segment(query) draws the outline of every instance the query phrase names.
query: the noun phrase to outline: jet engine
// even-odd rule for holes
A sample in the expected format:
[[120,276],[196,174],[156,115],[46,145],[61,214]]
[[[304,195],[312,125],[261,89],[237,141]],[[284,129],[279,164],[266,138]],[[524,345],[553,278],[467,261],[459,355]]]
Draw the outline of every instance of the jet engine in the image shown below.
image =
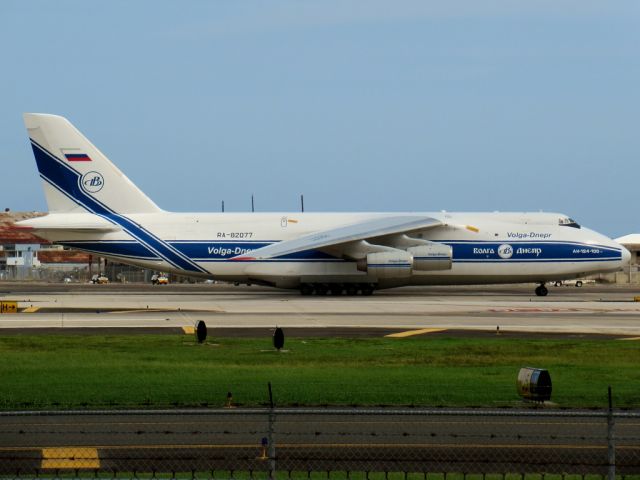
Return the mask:
[[452,266],[452,248],[448,245],[432,242],[428,244],[407,248],[407,252],[413,256],[413,269],[421,271],[449,270]]
[[379,278],[403,278],[411,276],[413,261],[413,256],[408,252],[401,250],[393,250],[367,254],[365,258],[358,261],[358,270],[364,271]]
[[[377,248],[385,248],[385,251],[370,252],[356,261],[358,270],[368,273],[378,278],[403,278],[410,277],[413,272],[448,270],[452,268],[452,248],[447,245],[422,240],[419,245],[397,247],[383,246]],[[370,248],[375,246],[367,244]]]

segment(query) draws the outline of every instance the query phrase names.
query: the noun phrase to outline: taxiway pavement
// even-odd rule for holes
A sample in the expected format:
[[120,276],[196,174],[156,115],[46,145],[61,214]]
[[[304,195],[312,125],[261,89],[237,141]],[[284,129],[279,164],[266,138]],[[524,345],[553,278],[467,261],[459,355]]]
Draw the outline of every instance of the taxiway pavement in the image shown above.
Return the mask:
[[0,300],[16,300],[22,313],[0,315],[0,329],[17,329],[140,328],[149,329],[190,327],[202,319],[212,328],[263,328],[277,326],[292,328],[368,328],[401,330],[437,329],[494,332],[498,326],[502,332],[530,332],[554,334],[598,334],[640,337],[640,302],[634,302],[634,297],[639,293],[636,287],[605,286],[551,287],[549,297],[535,297],[532,286],[439,287],[401,288],[376,292],[372,297],[302,297],[298,293],[257,287],[236,287],[224,285],[179,285],[150,287],[146,285],[90,285],[0,284]]

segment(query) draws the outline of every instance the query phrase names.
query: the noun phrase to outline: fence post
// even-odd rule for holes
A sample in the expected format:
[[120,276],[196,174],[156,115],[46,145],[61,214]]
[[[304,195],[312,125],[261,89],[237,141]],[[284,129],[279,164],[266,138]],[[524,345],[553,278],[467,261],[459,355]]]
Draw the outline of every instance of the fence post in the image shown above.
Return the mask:
[[268,382],[268,386],[270,406],[268,420],[268,454],[270,466],[269,475],[269,480],[275,480],[276,468],[275,446],[273,438],[275,419],[274,404],[273,399],[271,382]]
[[608,388],[608,405],[607,428],[608,463],[608,480],[615,480],[615,445],[614,428],[615,424],[613,414],[612,394],[611,385]]

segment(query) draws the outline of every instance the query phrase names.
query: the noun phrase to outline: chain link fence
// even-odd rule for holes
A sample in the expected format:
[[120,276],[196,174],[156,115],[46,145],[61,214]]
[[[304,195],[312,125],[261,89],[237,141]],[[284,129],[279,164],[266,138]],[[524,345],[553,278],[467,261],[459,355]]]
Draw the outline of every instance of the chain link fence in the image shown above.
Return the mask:
[[227,409],[211,410],[56,412],[7,412],[0,415],[0,476],[5,478],[66,477],[272,479],[360,479],[364,480],[463,479],[483,480],[492,475],[502,479],[524,480],[640,478],[640,412],[522,410],[366,409]]

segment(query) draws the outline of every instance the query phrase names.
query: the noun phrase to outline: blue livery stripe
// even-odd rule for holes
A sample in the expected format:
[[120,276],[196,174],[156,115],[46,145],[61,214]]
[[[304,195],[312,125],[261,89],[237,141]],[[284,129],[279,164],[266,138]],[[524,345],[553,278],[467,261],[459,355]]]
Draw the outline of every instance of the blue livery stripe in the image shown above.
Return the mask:
[[454,263],[504,263],[502,264],[511,263],[572,263],[595,262],[601,262],[620,261],[620,258],[603,258],[581,259],[573,258],[575,259],[530,259],[526,260],[490,259],[478,259],[458,260],[454,260]]
[[477,246],[498,245],[506,244],[519,246],[523,244],[546,245],[544,244],[555,245],[571,245],[579,247],[593,247],[607,249],[620,252],[620,248],[613,247],[609,245],[593,244],[586,244],[582,242],[566,240],[513,240],[509,239],[495,240],[450,240],[433,240],[432,241],[449,245],[459,244],[463,245],[476,244]]
[[[496,254],[483,254],[469,255],[454,249],[453,263],[543,263],[556,262],[560,263],[581,262],[619,261],[620,257],[614,252],[610,252],[603,255],[592,254],[588,257],[582,255],[576,256],[549,258],[543,256],[544,250],[537,256],[530,254],[530,258],[515,255],[510,258],[501,258]],[[202,262],[220,262],[229,261],[234,256],[250,251],[245,243],[189,241],[190,242],[170,241],[171,245],[179,249],[193,261]],[[132,258],[149,259],[159,259],[158,255],[136,240],[113,240],[109,241],[62,241],[58,243],[100,254],[128,256]],[[333,257],[318,251],[307,251],[272,259],[260,260],[262,262],[343,262],[347,260]],[[447,260],[449,257],[414,257],[419,260]],[[402,267],[410,264],[383,264],[392,267]],[[273,242],[264,242],[259,244],[254,244],[256,249]],[[379,264],[371,264],[371,266],[382,266]],[[574,248],[575,243],[568,246]],[[477,248],[488,248],[484,246]],[[194,255],[204,255],[199,257]]]
[[[232,241],[223,242],[203,241],[198,242],[194,241],[171,241],[169,243],[185,255],[192,259],[203,260],[207,261],[221,259],[229,259],[236,256],[248,254],[253,250],[270,245],[277,242],[257,242],[249,244],[241,241],[238,242]],[[277,260],[318,260],[322,259],[335,261],[339,259],[320,251],[314,250],[308,250],[278,257]]]
[[[571,242],[555,242],[551,243],[533,242],[524,242],[513,245],[507,242],[495,242],[457,243],[452,241],[446,243],[452,247],[454,261],[484,261],[495,260],[503,262],[526,261],[574,261],[597,260],[621,260],[621,250],[608,247],[588,245]],[[498,249],[505,245],[512,246],[510,254],[501,256]]]

